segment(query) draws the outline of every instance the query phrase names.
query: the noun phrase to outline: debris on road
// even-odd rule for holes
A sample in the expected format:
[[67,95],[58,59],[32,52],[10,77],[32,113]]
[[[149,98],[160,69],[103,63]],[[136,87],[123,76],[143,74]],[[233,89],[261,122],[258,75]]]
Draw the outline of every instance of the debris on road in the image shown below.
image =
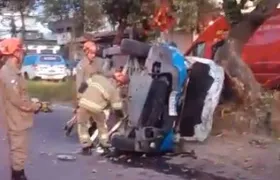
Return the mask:
[[45,152],[40,152],[40,155],[47,155],[49,153]]
[[98,163],[107,163],[107,160],[99,160]]
[[75,161],[76,159],[76,157],[71,155],[67,155],[61,154],[62,155],[57,155],[57,159],[58,159],[62,161]]
[[97,146],[96,151],[98,154],[103,154],[105,151],[103,148],[99,147],[98,148]]
[[266,140],[260,139],[254,139],[250,141],[249,140],[249,144],[254,147],[259,148],[266,149],[269,144],[270,143]]

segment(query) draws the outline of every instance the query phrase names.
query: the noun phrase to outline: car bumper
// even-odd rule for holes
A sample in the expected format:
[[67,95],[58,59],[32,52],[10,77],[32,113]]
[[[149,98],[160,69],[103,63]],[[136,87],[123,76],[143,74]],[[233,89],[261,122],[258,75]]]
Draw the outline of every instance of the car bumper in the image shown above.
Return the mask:
[[42,74],[35,76],[37,77],[44,80],[60,80],[65,78],[66,76],[67,78],[67,74],[61,74],[51,75]]

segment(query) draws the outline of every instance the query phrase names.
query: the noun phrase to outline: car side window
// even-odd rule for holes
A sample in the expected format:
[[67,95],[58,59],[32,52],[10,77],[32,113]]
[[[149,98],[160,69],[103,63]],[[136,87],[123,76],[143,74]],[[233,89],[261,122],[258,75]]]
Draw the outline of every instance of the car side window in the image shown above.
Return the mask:
[[197,44],[193,46],[193,48],[190,53],[189,56],[191,56],[204,57],[205,47],[205,43],[203,42],[199,42],[201,43],[197,43]]

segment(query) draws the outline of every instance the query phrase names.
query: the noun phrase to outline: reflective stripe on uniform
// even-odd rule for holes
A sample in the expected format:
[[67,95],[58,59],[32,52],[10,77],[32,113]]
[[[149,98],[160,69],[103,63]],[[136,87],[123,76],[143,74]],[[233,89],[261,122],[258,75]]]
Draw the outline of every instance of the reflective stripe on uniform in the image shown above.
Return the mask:
[[110,96],[109,95],[105,89],[98,83],[94,82],[93,82],[90,78],[87,82],[90,87],[93,87],[97,89],[103,94],[106,99],[109,99]]
[[83,104],[93,109],[94,110],[98,111],[102,111],[104,108],[105,107],[101,106],[98,104],[94,102],[88,100],[84,98],[81,98],[80,100],[80,104]]
[[121,102],[114,102],[116,103],[112,103],[111,106],[113,109],[118,110],[122,109],[123,107],[123,103]]
[[107,121],[109,119],[110,115],[110,110],[109,109],[105,109],[104,112],[106,119]]

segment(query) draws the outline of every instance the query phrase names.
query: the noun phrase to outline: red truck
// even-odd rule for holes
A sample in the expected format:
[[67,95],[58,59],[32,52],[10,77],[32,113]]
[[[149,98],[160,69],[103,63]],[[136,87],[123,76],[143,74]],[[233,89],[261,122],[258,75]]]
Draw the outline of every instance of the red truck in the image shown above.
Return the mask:
[[[271,88],[278,88],[280,84],[280,9],[277,9],[274,14],[263,23],[255,32],[248,41],[243,48],[242,56],[243,60],[247,63],[252,70],[256,78],[264,87]],[[200,34],[189,49],[185,54],[187,56],[196,56],[211,59],[213,59],[218,48],[230,28],[224,16],[220,16]]]

